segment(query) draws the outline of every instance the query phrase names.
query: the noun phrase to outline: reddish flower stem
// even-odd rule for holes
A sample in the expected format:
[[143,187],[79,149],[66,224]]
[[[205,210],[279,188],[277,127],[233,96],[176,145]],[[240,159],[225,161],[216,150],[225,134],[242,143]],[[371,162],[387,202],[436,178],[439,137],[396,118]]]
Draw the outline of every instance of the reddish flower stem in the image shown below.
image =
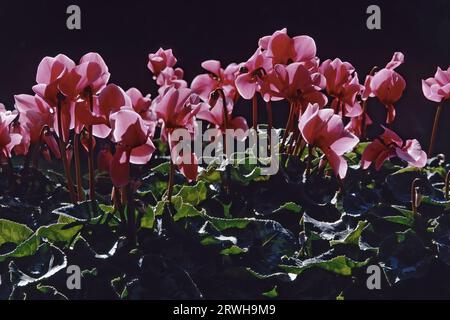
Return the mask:
[[[367,109],[368,97],[367,99],[363,101],[363,105],[362,107],[363,111],[362,116],[361,138],[361,140],[365,139],[366,133],[367,112]],[[370,70],[369,76],[373,76],[378,69],[378,66],[374,66],[371,71]]]
[[[226,130],[228,127],[228,112],[226,106],[226,97],[224,91],[221,89],[217,90],[221,96],[223,105],[223,122],[224,127],[223,138],[223,150],[225,155],[227,156],[227,139]],[[225,173],[226,177],[224,182],[223,182],[226,193],[228,196],[230,193],[230,188],[231,174],[230,167],[228,164],[225,168]]]
[[293,155],[294,154],[294,150],[297,142],[301,136],[301,135],[298,129],[294,127],[293,134],[292,138],[289,144],[288,153],[289,155]]
[[253,119],[253,129],[256,130],[257,130],[258,118],[258,104],[257,97],[256,93],[253,97],[252,101]]
[[58,95],[57,100],[57,111],[58,133],[58,139],[61,156],[62,162],[63,160],[63,165],[67,181],[67,185],[71,200],[74,203],[76,203],[76,197],[75,193],[72,179],[70,171],[70,167],[66,151],[66,142],[64,141],[62,125],[62,99],[65,99],[60,95]]
[[[94,165],[94,161],[93,138],[93,134],[92,125],[89,125],[87,129],[88,129],[88,156],[89,178],[89,199],[94,201],[95,197],[95,186]],[[89,87],[88,93],[89,99],[89,103],[90,111],[93,112],[93,94],[90,88]]]
[[434,121],[431,138],[429,146],[428,155],[430,157],[431,157],[433,152],[435,141],[436,136],[438,127],[439,126],[439,122],[443,107],[443,103],[440,103],[437,108]]
[[81,173],[80,158],[80,148],[79,144],[80,136],[79,134],[75,134],[74,139],[74,149],[75,165],[75,169],[77,189],[78,201],[84,201],[84,194],[83,190]]
[[367,99],[363,101],[362,108],[363,112],[362,110],[361,131],[361,140],[364,140],[366,135],[366,129],[367,113],[366,115],[367,109],[367,105],[368,99]]
[[298,136],[297,140],[295,144],[295,148],[293,154],[295,156],[301,156],[301,155],[303,152],[303,148],[304,148],[306,144],[303,140],[301,133]]
[[280,152],[283,152],[285,146],[286,140],[290,132],[291,124],[293,122],[294,114],[294,106],[292,102],[290,105],[290,111],[287,122],[285,128],[285,130],[280,147]]
[[[271,132],[272,134],[273,120],[272,109],[271,100],[268,100],[266,104],[267,113],[268,125],[268,140],[270,148],[271,146],[271,139],[272,137]],[[272,152],[272,150],[269,151]]]

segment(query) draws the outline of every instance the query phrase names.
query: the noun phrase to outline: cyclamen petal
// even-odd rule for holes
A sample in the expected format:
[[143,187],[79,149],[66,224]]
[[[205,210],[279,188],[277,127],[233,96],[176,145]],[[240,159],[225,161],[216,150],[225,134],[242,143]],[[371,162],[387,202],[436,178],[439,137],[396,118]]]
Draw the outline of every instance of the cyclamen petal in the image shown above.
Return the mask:
[[127,185],[129,181],[130,175],[130,166],[129,161],[130,155],[130,151],[128,151],[119,147],[116,151],[111,161],[110,166],[110,176],[113,183],[115,187],[121,187]]

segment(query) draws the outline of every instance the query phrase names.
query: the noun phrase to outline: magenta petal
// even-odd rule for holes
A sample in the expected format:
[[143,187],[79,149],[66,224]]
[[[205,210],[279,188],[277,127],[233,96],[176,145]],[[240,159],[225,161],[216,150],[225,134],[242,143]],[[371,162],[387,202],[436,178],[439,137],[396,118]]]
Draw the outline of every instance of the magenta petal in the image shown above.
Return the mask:
[[337,140],[333,143],[331,144],[330,149],[331,149],[338,155],[342,155],[347,152],[351,151],[359,142],[359,139],[354,135],[350,133],[348,133],[348,135]]
[[93,134],[94,136],[102,139],[108,137],[111,132],[111,127],[110,129],[107,125],[101,124],[99,125],[93,125]]
[[328,150],[324,152],[331,167],[336,175],[337,176],[341,179],[345,178],[347,171],[348,166],[346,161],[343,157],[338,155],[334,152],[332,150]]
[[314,41],[311,37],[307,36],[298,36],[293,38],[294,43],[294,47],[296,54],[296,61],[300,61],[302,62],[306,61],[311,60],[316,56],[316,45]]
[[214,60],[208,60],[206,61],[205,61],[201,64],[202,68],[203,68],[209,72],[213,73],[215,75],[219,76],[221,72],[221,65],[220,61]]
[[403,148],[396,148],[396,153],[399,158],[407,162],[412,166],[419,168],[425,167],[427,159],[427,155],[421,148],[420,144],[417,140],[413,139],[414,140],[407,140]]
[[151,138],[148,138],[147,143],[132,149],[130,157],[130,163],[141,165],[148,163],[150,160],[154,151],[155,151],[155,147],[150,139]]
[[216,81],[208,74],[203,74],[196,77],[195,77],[193,81],[192,80],[191,88],[194,93],[196,93],[202,97],[203,99],[208,100],[211,92],[215,89],[217,81]]
[[257,86],[257,84],[251,75],[251,74],[247,73],[238,76],[235,83],[238,91],[241,96],[245,99],[250,100],[248,99],[252,99],[256,92]]
[[117,148],[116,152],[113,157],[110,167],[110,173],[111,179],[115,187],[121,187],[127,185],[129,181],[130,173],[130,166],[129,161],[130,153],[125,150],[121,148]]

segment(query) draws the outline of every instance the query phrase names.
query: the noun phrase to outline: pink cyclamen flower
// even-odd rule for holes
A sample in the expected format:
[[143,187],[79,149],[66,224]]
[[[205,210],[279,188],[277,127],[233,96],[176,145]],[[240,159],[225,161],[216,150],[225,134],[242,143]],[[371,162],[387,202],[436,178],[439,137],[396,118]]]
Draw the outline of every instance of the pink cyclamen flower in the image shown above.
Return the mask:
[[[354,134],[358,137],[362,137],[363,129],[364,115],[358,115],[360,116],[352,117],[349,122],[345,128]],[[367,127],[373,124],[373,122],[367,113],[365,116],[365,127]]]
[[237,100],[237,92],[235,84],[236,75],[239,69],[238,65],[234,63],[230,64],[224,70],[221,66],[220,61],[214,60],[203,61],[202,66],[208,73],[196,76],[192,82],[191,87],[192,91],[200,96],[204,101],[208,101],[212,92],[218,89],[222,89],[226,95],[235,101]]
[[40,96],[45,99],[48,103],[54,107],[57,105],[58,99],[58,94],[60,91],[59,86],[63,78],[76,66],[73,60],[62,54],[60,54],[55,57],[45,57],[39,64],[36,77],[36,81],[37,85],[33,86],[33,91]]
[[94,97],[94,103],[92,113],[88,104],[84,103],[77,104],[76,111],[76,115],[77,119],[81,125],[93,125],[93,135],[100,138],[106,138],[111,132],[110,115],[122,109],[128,109],[132,110],[132,102],[129,96],[118,86],[114,84],[109,84],[101,91],[99,95]]
[[55,113],[49,104],[40,97],[36,95],[35,96],[23,94],[14,96],[16,109],[19,111],[19,124],[25,129],[22,133],[22,144],[23,150],[21,150],[21,154],[27,154],[30,145],[40,144],[41,142],[45,143],[58,159],[60,156],[60,152],[54,136],[48,132],[43,132],[44,127],[52,128],[55,118]]
[[311,37],[304,35],[291,38],[287,33],[287,29],[285,28],[275,32],[273,35],[264,37],[259,40],[259,44],[261,48],[267,50],[266,55],[272,59],[273,65],[280,64],[288,64],[294,62],[300,62],[305,64],[309,68],[316,65],[316,45],[314,41]]
[[80,98],[87,100],[89,95],[95,94],[105,87],[110,77],[110,74],[108,68],[103,59],[98,53],[91,52],[85,55],[80,59],[80,63],[69,71],[62,77],[58,86],[59,90],[70,100],[76,101]]
[[344,110],[344,116],[353,117],[359,116],[362,112],[361,104],[356,100],[358,93],[359,95],[364,87],[360,85],[357,75],[353,66],[347,62],[343,62],[338,58],[334,60],[327,60],[322,63],[319,70],[326,79],[326,89],[328,94],[333,97],[332,106],[336,111]]
[[[55,109],[59,104],[61,108],[61,119],[63,140],[67,141],[69,137],[69,130],[73,128],[75,124],[73,115],[75,103],[69,99],[64,99],[64,95],[60,92],[60,84],[66,76],[76,65],[72,60],[63,54],[60,54],[55,57],[45,57],[39,64],[36,77],[37,84],[33,87],[33,91],[47,102]],[[55,117],[54,125],[53,126],[58,135],[59,131],[57,117]]]
[[266,81],[261,89],[261,92],[265,101],[273,100],[275,101],[285,99],[296,106],[297,109],[304,110],[310,104],[314,104],[316,103],[321,107],[325,106],[328,101],[326,97],[320,90],[325,87],[325,78],[319,73],[313,73],[300,63],[293,63],[287,66],[279,64],[275,66],[271,73],[268,74]]
[[155,78],[159,76],[159,75],[164,69],[168,67],[172,67],[176,64],[177,60],[173,54],[172,49],[169,49],[165,50],[161,48],[155,53],[151,53],[148,57],[149,59],[148,66],[149,70],[153,73]]
[[246,133],[249,129],[245,118],[240,116],[236,117],[232,116],[233,107],[233,103],[231,99],[227,99],[226,111],[224,111],[224,107],[223,100],[219,99],[212,108],[203,108],[197,113],[197,118],[207,121],[214,125],[223,135],[226,131],[226,129],[239,130],[239,129]]
[[149,162],[155,149],[150,137],[150,133],[148,128],[140,116],[134,110],[122,109],[110,116],[112,128],[112,133],[113,141],[117,143],[115,153],[110,164],[110,175],[113,183],[117,188],[125,185],[129,182],[130,172],[130,163],[135,164],[145,164]]
[[[197,157],[192,151],[190,155],[181,154],[177,154],[175,148],[177,142],[172,140],[171,134],[177,129],[181,128],[187,130],[191,138],[194,136],[196,126],[195,117],[200,110],[205,107],[205,103],[200,102],[198,97],[192,94],[191,90],[187,88],[182,88],[178,89],[171,87],[159,98],[155,100],[155,109],[158,119],[162,122],[161,135],[161,141],[168,141],[171,152],[172,161],[177,164],[180,171],[189,181],[196,180],[198,170]],[[184,157],[189,157],[189,161],[184,161]]]
[[145,124],[149,127],[151,136],[153,137],[156,126],[157,119],[154,111],[152,107],[152,101],[149,95],[143,96],[139,90],[135,88],[131,88],[125,93],[130,97],[132,105],[134,111],[138,113],[144,121]]
[[366,80],[366,86],[364,94],[364,97],[376,97],[384,104],[387,109],[387,116],[386,123],[390,124],[394,121],[396,112],[395,111],[394,103],[400,99],[406,87],[406,83],[403,77],[394,70],[396,68],[404,62],[404,55],[400,52],[396,52],[390,62],[381,70],[373,76],[368,76]]
[[385,132],[367,146],[363,153],[361,161],[361,167],[366,170],[374,161],[376,170],[380,170],[384,162],[389,159],[396,156],[405,161],[411,166],[421,168],[426,165],[427,155],[421,148],[420,144],[416,139],[408,140],[405,142],[393,131],[384,127]]
[[344,128],[342,118],[334,113],[333,109],[319,109],[319,105],[316,104],[312,105],[310,104],[302,115],[299,120],[299,129],[305,141],[311,146],[318,147],[325,155],[331,167],[337,176],[341,179],[345,177],[347,170],[347,163],[343,155],[351,150],[358,144],[359,140],[356,136]]
[[191,94],[192,94],[191,90],[187,88],[183,88],[177,89],[172,87],[167,90],[164,95],[160,97],[155,104],[155,111],[158,119],[162,122],[161,135],[162,141],[167,141],[170,134],[174,130],[180,128],[188,129],[191,134],[194,135],[195,122],[194,116],[199,112],[202,105],[201,103],[195,104],[190,103]]
[[169,88],[173,87],[177,89],[182,88],[187,88],[187,82],[183,79],[184,75],[184,71],[180,68],[167,67],[161,72],[157,78],[157,83],[160,87],[157,92],[162,95]]
[[12,133],[10,130],[10,126],[17,117],[17,113],[11,112],[6,110],[3,104],[0,104],[0,161],[4,162],[11,157],[12,151],[15,146],[20,144],[22,139],[21,135],[17,133]]
[[245,99],[252,99],[256,92],[260,90],[261,84],[264,81],[266,74],[270,72],[272,68],[272,61],[258,48],[256,52],[252,56],[249,60],[240,67],[239,74],[236,79],[235,82],[236,87],[240,95]]
[[426,98],[432,101],[440,103],[442,101],[450,99],[450,67],[445,71],[438,67],[434,77],[429,78],[425,80],[422,80],[422,89],[424,94]]

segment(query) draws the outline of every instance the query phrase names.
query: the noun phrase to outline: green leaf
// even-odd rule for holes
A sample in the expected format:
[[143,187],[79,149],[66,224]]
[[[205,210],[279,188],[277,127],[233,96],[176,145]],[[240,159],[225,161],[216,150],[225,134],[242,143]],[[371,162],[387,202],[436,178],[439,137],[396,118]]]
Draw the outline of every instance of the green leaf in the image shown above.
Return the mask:
[[434,198],[430,196],[422,196],[421,201],[421,203],[430,205],[435,206],[447,208],[450,206],[450,200],[437,200]]
[[414,221],[414,212],[410,210],[400,206],[392,205],[391,207],[395,209],[401,213],[402,213],[402,215],[410,220]]
[[196,185],[192,186],[183,186],[177,194],[175,194],[175,197],[180,197],[184,203],[188,203],[194,206],[199,205],[202,201],[206,200],[207,194],[207,189],[205,184],[203,181],[199,181]]
[[244,249],[239,247],[239,246],[234,245],[229,248],[223,249],[220,253],[220,254],[225,255],[237,255],[242,253],[246,253],[248,251],[245,247]]
[[146,212],[142,218],[141,221],[141,228],[153,229],[155,220],[155,208],[151,206],[149,206],[146,211]]
[[111,205],[99,204],[99,208],[105,213],[109,214],[114,213],[114,206]]
[[174,221],[178,221],[184,218],[194,217],[203,215],[205,211],[202,208],[202,211],[197,210],[192,204],[183,202],[182,198],[177,196],[172,199],[172,203],[173,203],[176,210],[176,214],[173,217]]
[[165,175],[168,175],[170,170],[170,164],[169,162],[165,162],[161,164],[153,168],[152,167],[152,171]]
[[273,212],[275,213],[279,212],[283,210],[291,211],[295,213],[300,213],[302,208],[302,207],[297,204],[293,202],[288,202],[282,205],[277,209]]
[[203,181],[210,183],[214,183],[221,182],[221,175],[220,171],[217,170],[217,164],[213,163],[210,163],[207,168],[201,171],[198,177],[198,180]]
[[81,229],[83,227],[81,225],[75,226],[67,229],[65,224],[54,224],[50,225],[41,227],[37,230],[35,234],[40,237],[51,243],[55,244],[59,244],[61,243],[65,244],[69,244]]
[[69,204],[54,210],[53,209],[53,213],[57,215],[68,217],[77,221],[84,222],[92,222],[92,220],[96,221],[100,217],[99,215],[101,210],[97,202],[88,200],[90,201],[86,201],[76,204]]
[[44,243],[37,249],[36,254],[26,259],[26,261],[20,260],[14,260],[9,265],[11,280],[13,283],[20,287],[26,286],[29,284],[39,282],[52,276],[63,269],[67,266],[67,257],[60,249],[48,243]]
[[18,244],[24,241],[30,237],[34,233],[31,229],[25,225],[14,222],[9,220],[1,219],[0,222],[0,245],[3,245],[5,243],[13,243]]
[[344,276],[352,276],[352,269],[362,267],[366,265],[369,261],[369,259],[362,262],[358,262],[351,259],[345,256],[340,255],[332,258],[328,260],[324,260],[321,256],[303,261],[300,265],[296,266],[284,265],[280,265],[281,268],[287,272],[292,274],[299,275],[306,270],[312,268],[320,268]]
[[210,216],[205,213],[203,215],[217,230],[222,231],[233,228],[240,229],[245,229],[251,222],[258,221],[254,218],[234,218],[230,219],[214,217]]
[[273,289],[267,292],[264,292],[262,295],[269,298],[274,298],[278,297],[277,286],[275,285]]
[[388,216],[383,218],[384,220],[395,223],[403,225],[410,227],[414,224],[414,220],[404,216]]
[[330,245],[332,246],[340,244],[349,244],[358,245],[361,234],[364,228],[368,225],[368,221],[359,221],[357,227],[347,235],[344,239],[340,240],[332,240],[330,241]]
[[[14,258],[31,256],[35,254],[41,244],[43,239],[48,242],[54,244],[61,244],[68,245],[73,239],[82,227],[83,226],[75,226],[71,228],[67,229],[63,228],[68,224],[52,224],[52,225],[40,227],[36,232],[24,240],[18,241],[20,242],[15,249],[8,253],[0,255],[0,263],[8,258]],[[22,237],[24,238],[29,231],[25,231]]]

